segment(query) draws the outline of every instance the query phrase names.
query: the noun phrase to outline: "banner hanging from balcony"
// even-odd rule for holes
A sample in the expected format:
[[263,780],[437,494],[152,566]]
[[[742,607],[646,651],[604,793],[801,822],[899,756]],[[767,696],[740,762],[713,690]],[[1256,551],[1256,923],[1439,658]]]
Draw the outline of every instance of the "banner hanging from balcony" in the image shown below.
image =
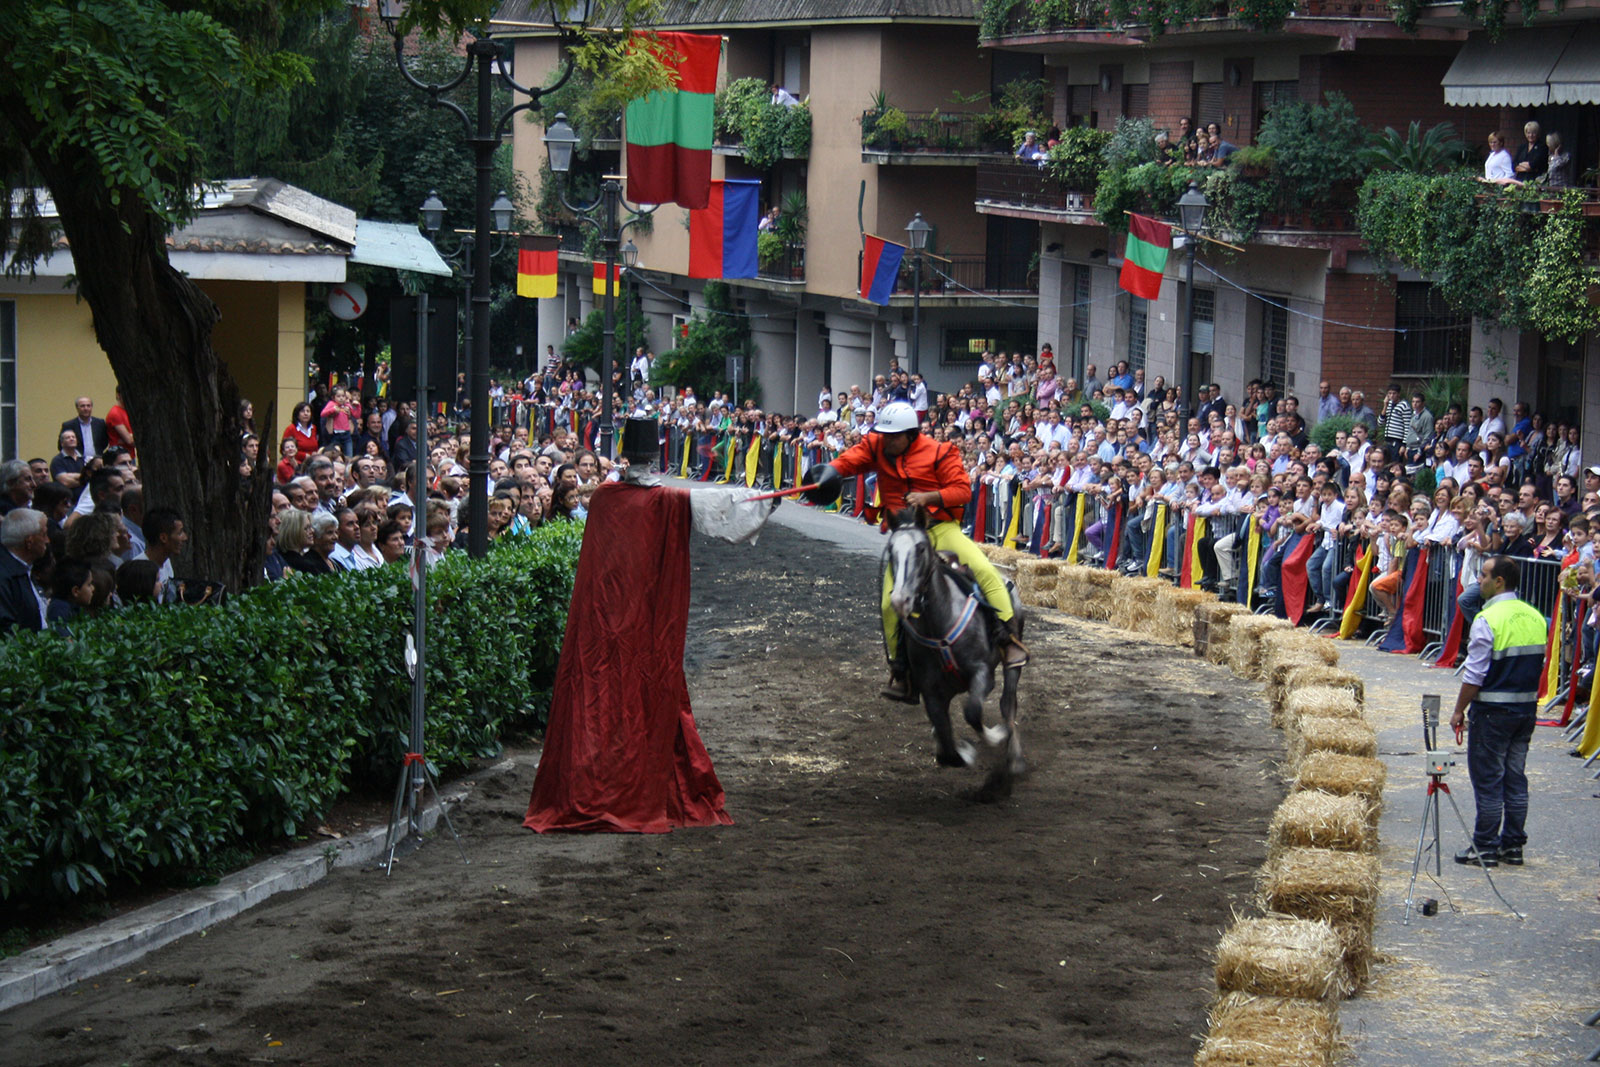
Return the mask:
[[865,233],[860,284],[860,298],[881,305],[889,304],[906,247]]
[[557,273],[559,238],[555,236],[537,235],[525,235],[520,238],[517,274],[517,293],[520,298],[550,298],[555,296],[557,291]]
[[677,89],[658,91],[628,104],[625,110],[626,171],[628,198],[637,204],[656,204],[674,202],[690,210],[706,208],[710,196],[713,105],[721,46],[721,36],[668,32],[635,32],[634,45],[648,47],[675,76]]
[[690,245],[688,277],[704,279],[732,279],[756,277],[758,268],[757,239],[759,220],[759,181],[746,179],[712,180],[707,207],[690,212]]
[[[595,295],[606,296],[606,264],[602,261],[595,261],[593,265],[593,291]],[[621,265],[614,265],[612,269],[611,282],[611,296],[620,296],[620,281],[622,270]]]
[[1172,226],[1155,219],[1130,213],[1129,228],[1119,280],[1120,287],[1134,295],[1149,300],[1156,300],[1159,296],[1166,261],[1172,245]]

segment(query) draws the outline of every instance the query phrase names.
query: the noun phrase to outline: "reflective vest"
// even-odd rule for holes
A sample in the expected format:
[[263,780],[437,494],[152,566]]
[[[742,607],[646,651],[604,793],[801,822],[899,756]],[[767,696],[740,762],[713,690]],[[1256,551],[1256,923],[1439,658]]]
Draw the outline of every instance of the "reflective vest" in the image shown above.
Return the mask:
[[1543,671],[1548,624],[1539,611],[1521,599],[1513,597],[1486,606],[1481,613],[1494,635],[1490,664],[1475,702],[1509,710],[1531,709],[1537,702],[1540,678]]

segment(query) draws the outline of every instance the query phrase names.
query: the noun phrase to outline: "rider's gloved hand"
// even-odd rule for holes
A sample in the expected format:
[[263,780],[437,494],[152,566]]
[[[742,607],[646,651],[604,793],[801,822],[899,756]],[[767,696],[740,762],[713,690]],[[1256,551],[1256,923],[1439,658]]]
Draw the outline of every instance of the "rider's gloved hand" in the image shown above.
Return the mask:
[[805,476],[806,482],[815,484],[815,488],[806,491],[803,495],[806,500],[814,505],[825,506],[837,500],[842,492],[843,479],[836,469],[827,464],[808,468]]

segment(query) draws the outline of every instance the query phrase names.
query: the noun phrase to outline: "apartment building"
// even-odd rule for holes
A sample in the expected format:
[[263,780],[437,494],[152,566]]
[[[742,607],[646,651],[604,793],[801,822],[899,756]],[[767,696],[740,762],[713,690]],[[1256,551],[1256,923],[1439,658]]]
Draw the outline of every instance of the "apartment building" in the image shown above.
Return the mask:
[[[1220,124],[1223,138],[1237,146],[1252,145],[1268,112],[1285,99],[1321,102],[1326,91],[1342,92],[1369,130],[1451,121],[1477,161],[1490,130],[1503,130],[1514,150],[1529,119],[1562,132],[1580,177],[1600,151],[1600,4],[1583,0],[1540,13],[1533,29],[1512,12],[1499,42],[1453,4],[1420,5],[1414,32],[1396,26],[1388,4],[1354,0],[1303,0],[1278,28],[1264,31],[1233,17],[1255,5],[1219,5],[1213,14],[1151,34],[1148,26],[1105,25],[1105,5],[1065,5],[1066,14],[1046,22],[1031,4],[991,0],[984,9],[985,49],[1039,56],[1055,85],[1055,122],[1113,128],[1119,116],[1149,117],[1157,128],[1177,129],[1180,117]],[[1191,381],[1219,381],[1230,400],[1258,376],[1306,397],[1325,379],[1381,392],[1386,383],[1450,371],[1467,374],[1472,403],[1493,395],[1524,398],[1552,417],[1600,427],[1600,360],[1591,357],[1592,338],[1568,341],[1490,329],[1445,307],[1427,280],[1409,271],[1387,276],[1365,248],[1356,229],[1354,188],[1339,191],[1338,209],[1318,219],[1268,215],[1238,254],[1202,245],[1195,277]],[[1146,303],[1116,287],[1122,237],[1099,223],[1083,198],[1028,167],[990,164],[979,168],[977,209],[983,215],[1039,222],[1042,250],[1038,334],[1076,367],[1122,359],[1173,380],[1183,329],[1182,250],[1172,254],[1160,299]]]
[[[934,229],[924,267],[920,311],[919,367],[935,390],[970,380],[985,346],[1033,351],[1038,313],[1039,221],[977,211],[979,165],[1009,159],[1012,146],[976,133],[998,87],[1013,77],[1042,74],[1042,60],[980,48],[971,0],[800,0],[755,4],[724,0],[669,0],[656,17],[657,28],[721,34],[724,38],[719,86],[750,77],[781,88],[810,109],[810,146],[755,167],[740,143],[718,144],[713,177],[760,179],[762,211],[804,198],[806,224],[803,238],[762,261],[759,277],[731,282],[740,312],[749,316],[757,351],[749,375],[760,383],[764,405],[782,411],[814,411],[819,389],[866,385],[895,359],[909,367],[914,313],[909,255],[888,307],[865,302],[858,293],[863,232],[905,243],[907,225],[918,212]],[[656,351],[670,348],[679,325],[702,304],[702,282],[689,278],[687,212],[670,204],[657,210],[648,234],[630,234],[640,250],[635,285]],[[497,33],[514,39],[518,80],[538,84],[560,61],[555,43],[537,27],[537,8],[517,0],[499,10]],[[564,244],[561,296],[541,303],[540,350],[572,317],[585,315],[593,305],[589,261],[577,234]],[[514,128],[514,163],[536,185],[545,153],[540,122],[554,117],[534,115]],[[894,136],[873,136],[871,115],[887,103],[907,119]],[[597,164],[621,174],[624,150],[615,140],[597,142]]]

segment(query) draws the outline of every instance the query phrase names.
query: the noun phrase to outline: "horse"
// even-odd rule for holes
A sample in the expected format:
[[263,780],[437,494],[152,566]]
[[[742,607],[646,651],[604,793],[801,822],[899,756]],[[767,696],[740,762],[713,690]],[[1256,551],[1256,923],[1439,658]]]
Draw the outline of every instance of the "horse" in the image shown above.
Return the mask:
[[[969,725],[991,746],[1007,745],[1006,756],[987,781],[985,791],[1008,788],[1011,777],[1025,771],[1021,739],[1015,723],[1020,666],[1002,670],[1001,723],[985,729],[982,704],[994,687],[1002,655],[996,644],[1004,625],[989,609],[972,579],[945,561],[936,551],[927,530],[927,513],[919,507],[891,514],[885,560],[893,579],[889,603],[899,618],[908,682],[920,696],[935,734],[938,764],[953,767],[972,766],[977,752],[972,742],[954,735],[948,709],[957,693],[965,693],[964,715]],[[1016,629],[1020,636],[1023,616],[1015,590],[1011,592]]]

